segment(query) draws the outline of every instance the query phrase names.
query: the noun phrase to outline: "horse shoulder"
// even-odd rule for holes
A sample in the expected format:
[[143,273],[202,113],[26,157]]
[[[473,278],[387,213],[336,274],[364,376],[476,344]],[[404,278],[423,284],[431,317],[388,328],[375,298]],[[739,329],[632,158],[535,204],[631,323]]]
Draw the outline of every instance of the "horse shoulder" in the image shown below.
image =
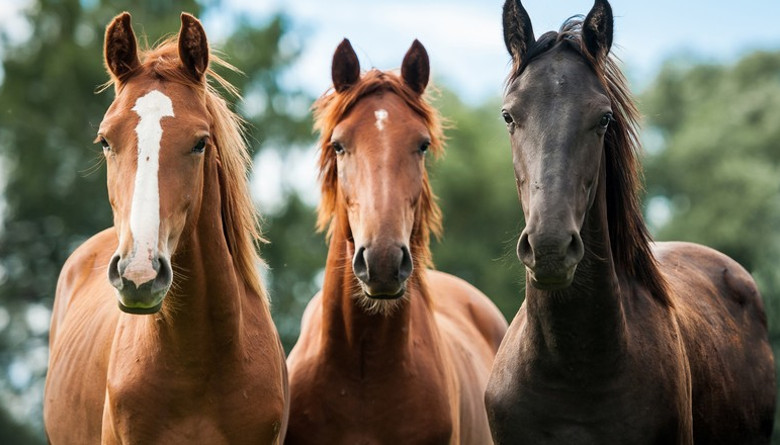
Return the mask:
[[319,344],[322,322],[322,295],[319,291],[308,303],[303,313],[300,326],[300,332],[299,337],[287,358],[287,363],[290,370],[290,376],[291,380],[295,378],[295,374],[301,366],[303,361],[308,360],[312,354],[316,354],[319,350]]
[[[79,291],[92,280],[96,279],[96,271],[104,271],[116,247],[117,241],[114,229],[109,228],[93,236],[83,243],[71,254],[62,267],[57,283],[53,309],[50,336],[51,342],[55,338],[58,328],[74,298],[80,295]],[[102,276],[108,285],[106,276]]]
[[100,436],[108,356],[118,314],[113,291],[106,276],[106,266],[116,247],[116,236],[113,229],[108,229],[90,238],[74,251],[63,266],[57,285],[51,325],[49,370],[46,381],[44,403],[44,417],[47,433],[51,439],[75,443],[92,443]]
[[506,319],[495,305],[487,296],[465,280],[449,274],[433,270],[427,270],[428,285],[433,299],[434,311],[438,314],[454,322],[463,329],[471,326],[476,329],[490,349],[491,357],[495,355],[508,327]]

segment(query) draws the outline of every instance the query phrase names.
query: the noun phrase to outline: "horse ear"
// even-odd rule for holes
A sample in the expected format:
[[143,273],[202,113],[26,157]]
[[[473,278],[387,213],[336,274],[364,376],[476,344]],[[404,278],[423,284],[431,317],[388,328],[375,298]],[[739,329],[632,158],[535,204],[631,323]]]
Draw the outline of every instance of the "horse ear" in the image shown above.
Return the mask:
[[356,54],[348,39],[345,38],[338,46],[334,54],[332,62],[332,79],[334,87],[337,92],[342,92],[348,89],[358,81],[360,76],[360,65]]
[[187,13],[181,13],[181,27],[178,39],[178,45],[179,57],[183,65],[194,78],[199,81],[202,80],[205,73],[208,68],[209,60],[209,48],[206,34],[199,20]]
[[401,68],[401,76],[405,83],[414,91],[418,94],[422,94],[428,84],[430,73],[430,67],[428,54],[423,45],[416,39],[415,39],[404,57]]
[[583,23],[582,30],[582,37],[587,50],[595,59],[600,60],[606,57],[611,47],[613,38],[613,17],[611,7],[607,0],[596,0],[594,6],[588,14]]
[[104,54],[105,64],[110,74],[119,80],[128,73],[136,69],[140,64],[137,51],[137,44],[131,23],[131,14],[124,12],[114,18],[107,28],[105,35]]
[[521,63],[531,45],[535,42],[535,39],[531,22],[529,15],[519,0],[506,0],[503,9],[503,31],[505,44],[516,65]]

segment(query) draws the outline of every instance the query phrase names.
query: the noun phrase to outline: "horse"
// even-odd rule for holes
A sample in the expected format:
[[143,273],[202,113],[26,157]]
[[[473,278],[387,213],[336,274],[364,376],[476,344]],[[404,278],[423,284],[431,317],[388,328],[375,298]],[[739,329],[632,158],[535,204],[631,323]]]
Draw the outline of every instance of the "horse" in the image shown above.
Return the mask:
[[348,39],[344,39],[334,53],[332,67],[333,87],[314,103],[315,128],[319,131],[319,164],[322,196],[318,216],[318,229],[327,231],[329,246],[322,290],[309,302],[303,316],[300,337],[289,356],[291,407],[287,444],[357,443],[386,444],[410,443],[483,444],[491,440],[484,407],[484,391],[493,359],[508,324],[489,298],[463,280],[431,269],[430,236],[441,232],[441,213],[429,183],[425,163],[426,153],[437,155],[443,151],[442,126],[437,112],[424,98],[430,71],[428,55],[422,44],[415,40],[403,59],[400,74],[373,69],[361,75],[358,59]]
[[507,0],[503,7],[504,40],[513,62],[504,95],[502,114],[510,136],[517,189],[526,223],[518,242],[517,253],[526,269],[525,299],[510,327],[497,355],[486,393],[486,404],[494,441],[498,444],[691,444],[769,444],[775,403],[774,360],[767,333],[767,321],[759,292],[750,274],[728,256],[704,246],[681,242],[653,243],[643,220],[639,197],[640,181],[638,113],[616,61],[609,54],[613,38],[613,13],[607,0],[598,0],[584,19],[580,16],[565,22],[559,32],[546,32],[536,41],[528,14],[519,0]]
[[50,364],[45,386],[44,419],[46,432],[51,444],[282,443],[288,414],[289,400],[285,354],[270,315],[268,298],[259,274],[257,215],[248,191],[246,173],[250,160],[242,131],[243,121],[234,114],[209,80],[214,79],[227,91],[236,91],[209,67],[209,61],[231,67],[211,54],[204,29],[196,17],[182,13],[179,35],[146,52],[138,49],[129,13],[117,15],[105,30],[105,62],[116,94],[100,125],[97,142],[101,143],[107,167],[107,185],[114,225],[90,238],[75,250],[63,266],[57,286],[50,331]]

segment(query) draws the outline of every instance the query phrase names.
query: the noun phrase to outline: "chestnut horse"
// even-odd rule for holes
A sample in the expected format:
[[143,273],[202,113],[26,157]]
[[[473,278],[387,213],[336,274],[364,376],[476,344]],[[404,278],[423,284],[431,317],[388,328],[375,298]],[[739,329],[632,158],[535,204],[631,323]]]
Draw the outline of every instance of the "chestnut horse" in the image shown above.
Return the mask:
[[139,56],[129,14],[123,12],[107,27],[104,59],[117,95],[99,127],[98,137],[106,158],[108,193],[114,216],[114,226],[90,238],[73,253],[62,269],[57,289],[50,334],[51,361],[45,387],[44,414],[47,435],[52,444],[281,443],[289,405],[284,353],[270,315],[266,294],[258,274],[257,219],[246,181],[249,156],[241,133],[241,121],[207,82],[210,76],[228,90],[232,88],[209,69],[209,46],[200,22],[184,13],[178,41],[171,40]]
[[691,444],[731,444],[768,443],[772,432],[775,398],[774,361],[768,340],[766,315],[754,280],[739,264],[715,250],[689,243],[652,243],[643,221],[639,200],[638,114],[616,63],[609,55],[614,20],[607,0],[597,0],[586,18],[567,21],[559,32],[548,32],[535,41],[529,17],[519,0],[506,0],[503,17],[505,41],[514,63],[505,93],[502,112],[510,135],[517,186],[526,223],[518,244],[518,255],[527,268],[526,297],[499,350],[485,397],[494,441],[500,444]]
[[288,359],[290,371],[291,408],[288,444],[460,444],[484,444],[491,441],[482,397],[493,360],[508,323],[485,295],[457,277],[430,270],[429,235],[440,231],[440,213],[428,181],[425,165],[426,153],[438,154],[442,149],[442,132],[437,112],[422,98],[429,79],[429,59],[423,46],[415,40],[402,62],[401,75],[372,69],[361,77],[357,56],[346,38],[335,51],[332,68],[334,91],[321,97],[314,105],[316,127],[320,133],[320,167],[322,199],[319,211],[319,229],[328,228],[330,243],[322,291],[312,299],[304,313],[300,338]]

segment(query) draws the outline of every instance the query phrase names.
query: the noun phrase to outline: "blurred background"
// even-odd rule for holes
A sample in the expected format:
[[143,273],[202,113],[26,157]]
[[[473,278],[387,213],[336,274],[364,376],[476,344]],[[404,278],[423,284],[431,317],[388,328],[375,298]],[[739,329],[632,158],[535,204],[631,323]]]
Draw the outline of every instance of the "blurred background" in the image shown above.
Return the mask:
[[[437,92],[431,97],[450,125],[445,158],[428,163],[445,218],[443,239],[432,246],[437,267],[466,279],[492,298],[510,321],[522,302],[525,283],[513,249],[524,222],[515,190],[507,132],[500,116],[501,94],[509,66],[501,32],[501,0],[443,0],[378,2],[295,0],[133,0],[0,0],[0,444],[44,444],[41,414],[42,389],[47,366],[49,320],[57,276],[66,257],[85,239],[112,223],[100,147],[91,144],[102,116],[112,99],[112,90],[95,93],[107,79],[102,60],[103,31],[112,17],[125,9],[131,12],[136,33],[151,44],[179,29],[179,13],[186,10],[202,18],[212,44],[245,74],[224,73],[245,97],[234,106],[250,123],[250,139],[255,158],[251,185],[270,243],[260,248],[270,267],[265,276],[271,291],[274,317],[287,350],[296,342],[302,309],[319,287],[326,254],[324,236],[314,232],[317,187],[314,144],[309,105],[329,87],[331,54],[341,39],[349,36],[365,68],[396,69],[413,38],[419,38],[429,51]],[[774,0],[744,2],[737,11],[721,0],[634,2],[614,0],[616,54],[620,57],[642,111],[646,177],[646,218],[657,240],[693,240],[713,247],[735,258],[753,274],[763,294],[776,356],[780,356],[780,31],[775,23],[780,7]],[[558,27],[568,16],[589,11],[591,0],[562,2],[525,1],[538,35]]]

